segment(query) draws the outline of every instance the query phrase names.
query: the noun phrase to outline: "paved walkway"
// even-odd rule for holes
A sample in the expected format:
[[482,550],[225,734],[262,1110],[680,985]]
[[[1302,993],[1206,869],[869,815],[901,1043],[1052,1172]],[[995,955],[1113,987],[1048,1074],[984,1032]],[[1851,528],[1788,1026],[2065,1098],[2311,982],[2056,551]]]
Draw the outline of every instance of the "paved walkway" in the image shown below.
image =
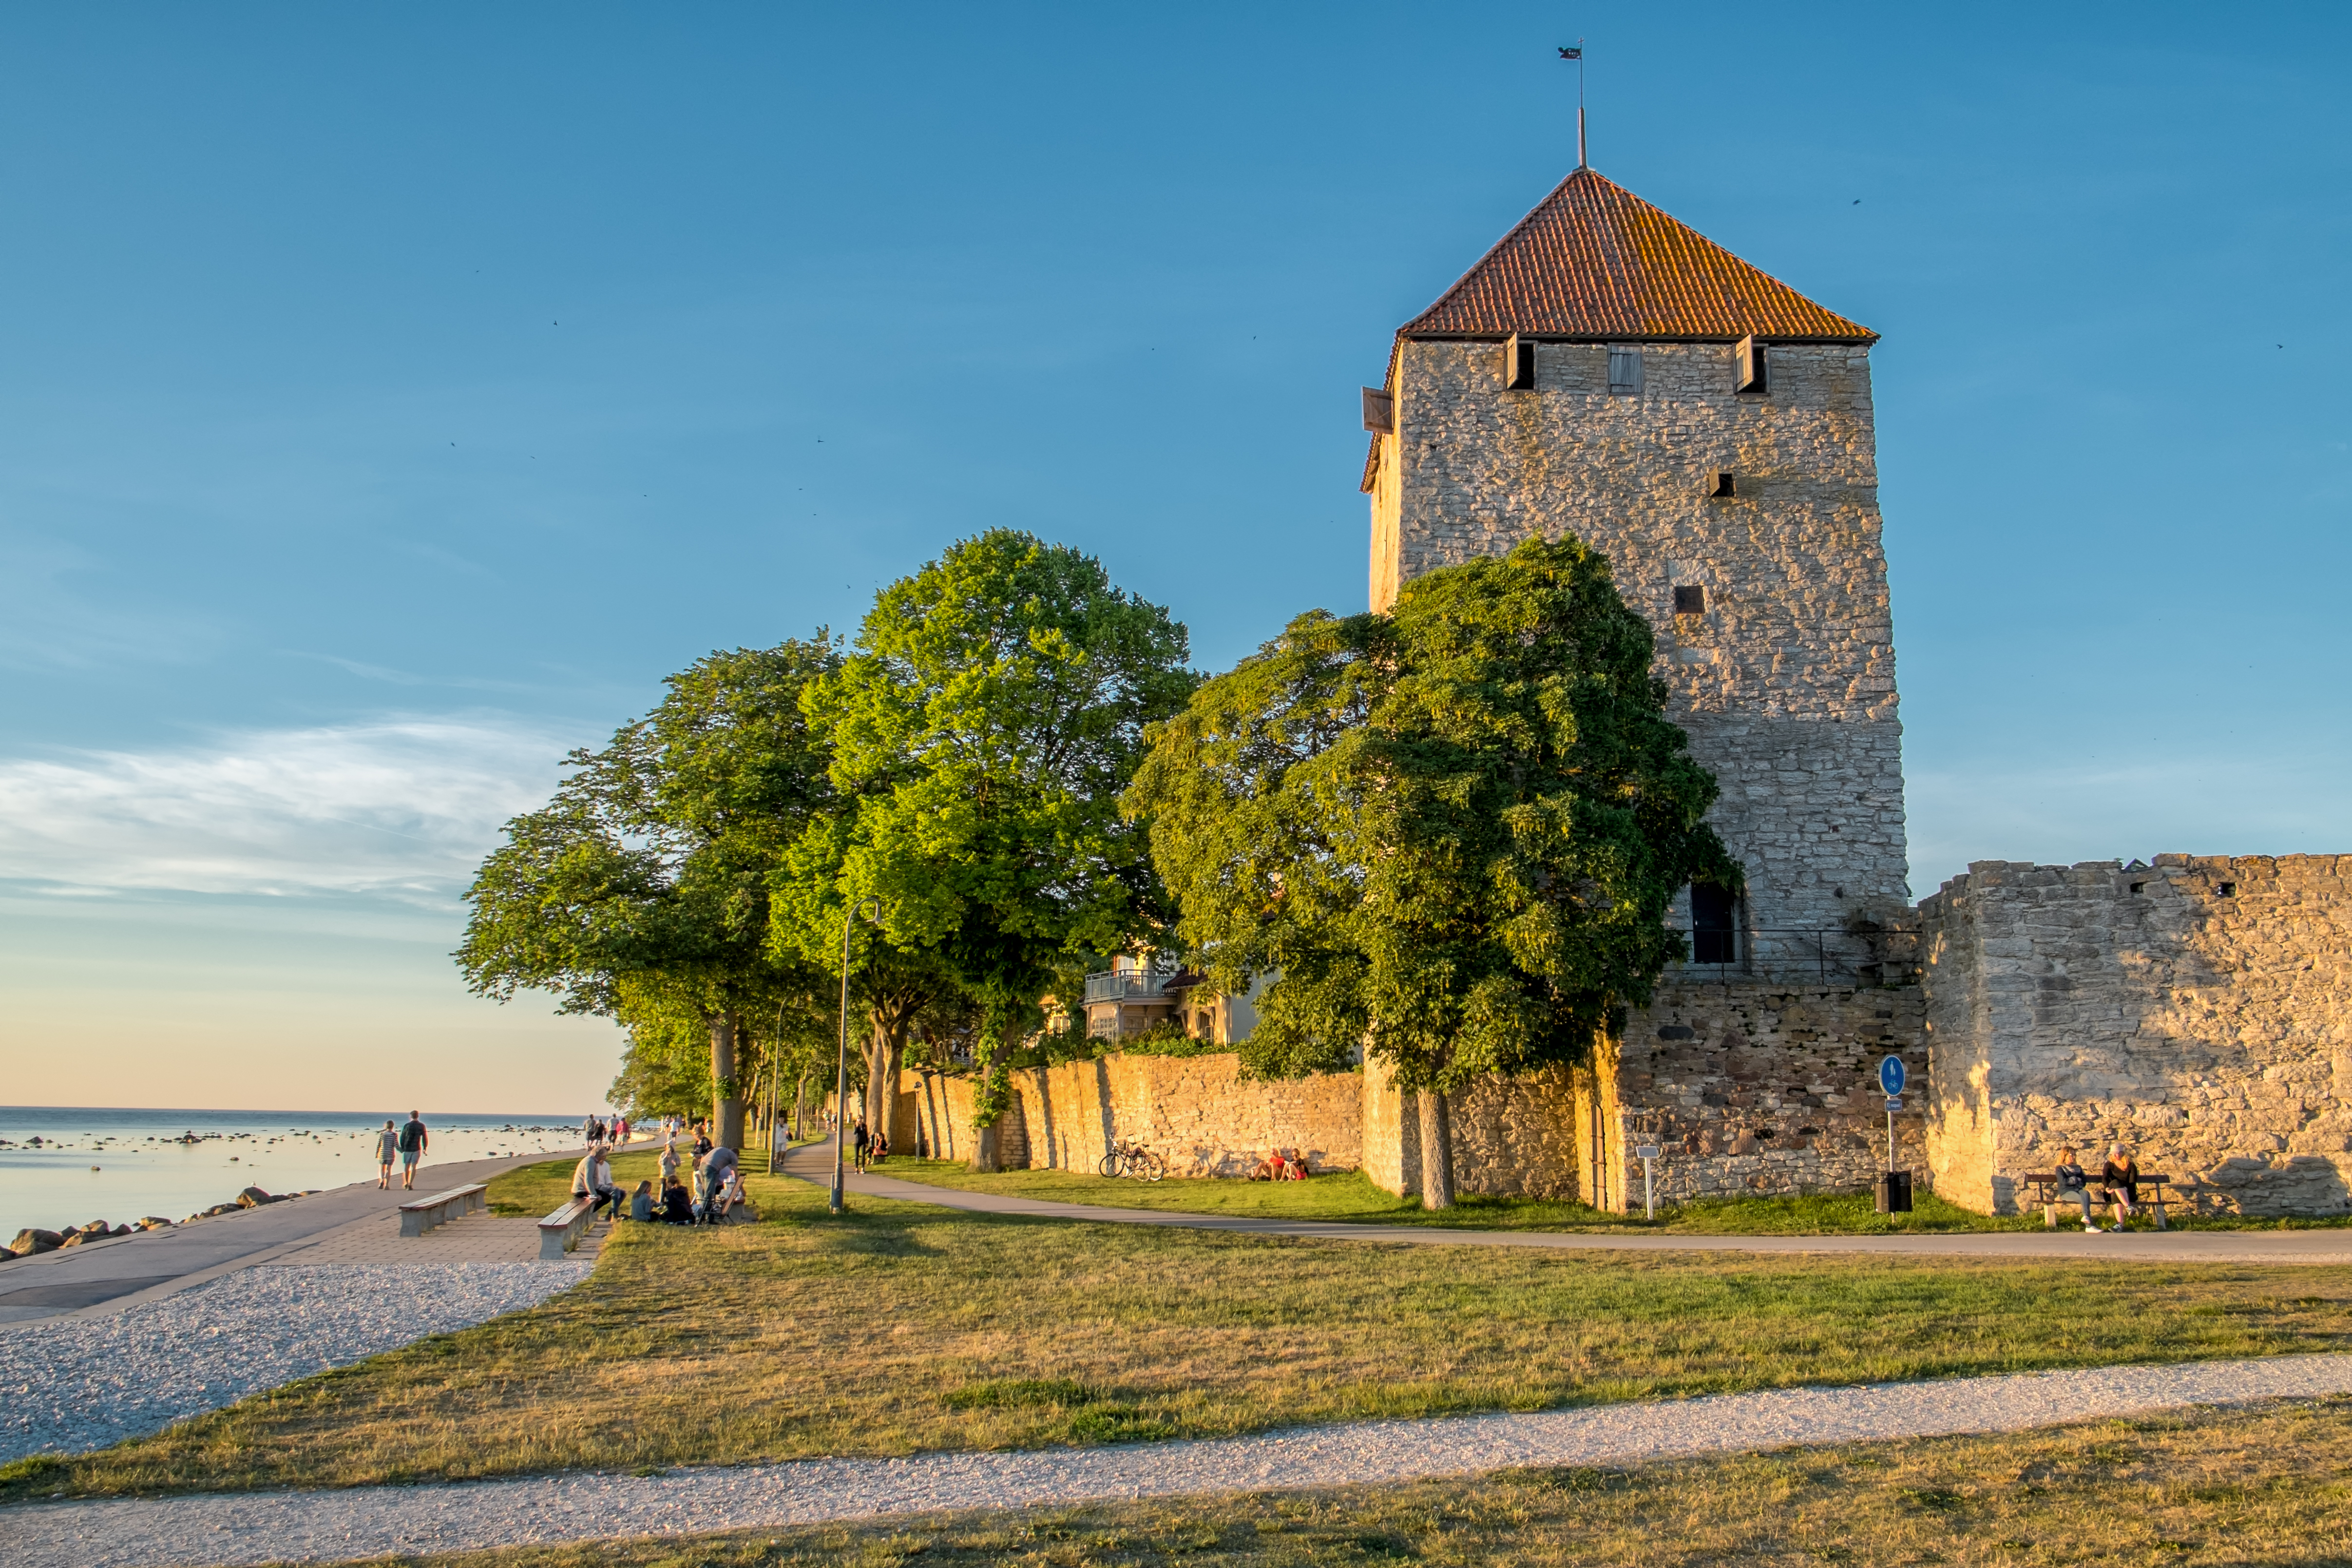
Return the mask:
[[[852,1171],[845,1181],[851,1193],[985,1213],[1076,1221],[1181,1227],[1301,1238],[1569,1250],[1721,1251],[1758,1254],[1867,1254],[1959,1258],[2096,1258],[2172,1263],[2259,1263],[2307,1266],[2352,1264],[2352,1229],[2282,1232],[2178,1230],[2088,1234],[2076,1230],[1891,1236],[1717,1236],[1488,1230],[1326,1221],[1298,1221],[1087,1205],[953,1189]],[[796,1148],[785,1155],[786,1173],[822,1186],[831,1185],[832,1152],[830,1143]]]
[[833,1459],[640,1476],[578,1473],[509,1481],[44,1504],[0,1510],[0,1531],[12,1568],[162,1568],[332,1561],[608,1538],[687,1535],[952,1510],[1066,1504],[1087,1500],[1393,1482],[1523,1466],[1624,1466],[1663,1458],[1816,1444],[2016,1430],[2175,1406],[2352,1392],[2352,1356],[2299,1356],[1829,1389],[1804,1389],[1541,1413],[1357,1424],[1287,1431],[1244,1438],[1019,1452],[929,1454],[908,1459]]
[[[172,1294],[244,1268],[270,1263],[484,1261],[527,1260],[537,1257],[535,1228],[529,1249],[518,1251],[512,1227],[534,1226],[531,1220],[470,1216],[416,1239],[398,1237],[398,1204],[479,1182],[516,1168],[556,1159],[577,1160],[584,1149],[487,1160],[422,1165],[415,1191],[377,1189],[373,1178],[288,1202],[218,1215],[172,1227],[0,1263],[0,1324],[26,1323],[65,1316],[111,1312]],[[504,1247],[493,1256],[429,1256],[450,1251],[458,1226],[469,1226],[467,1243]],[[485,1239],[492,1229],[510,1232],[507,1241],[492,1245]]]

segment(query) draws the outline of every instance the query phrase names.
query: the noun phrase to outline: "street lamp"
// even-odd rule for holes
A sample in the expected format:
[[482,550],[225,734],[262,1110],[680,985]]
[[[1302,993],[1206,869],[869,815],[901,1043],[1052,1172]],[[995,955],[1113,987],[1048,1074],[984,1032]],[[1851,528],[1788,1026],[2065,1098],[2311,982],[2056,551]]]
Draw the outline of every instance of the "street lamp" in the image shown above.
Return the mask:
[[836,1125],[835,1157],[829,1207],[831,1215],[837,1216],[844,1213],[844,1143],[846,1132],[845,1074],[848,995],[850,971],[850,938],[856,917],[861,916],[878,926],[879,900],[870,898],[857,903],[853,913],[845,913],[845,922],[840,1035],[836,1080]]

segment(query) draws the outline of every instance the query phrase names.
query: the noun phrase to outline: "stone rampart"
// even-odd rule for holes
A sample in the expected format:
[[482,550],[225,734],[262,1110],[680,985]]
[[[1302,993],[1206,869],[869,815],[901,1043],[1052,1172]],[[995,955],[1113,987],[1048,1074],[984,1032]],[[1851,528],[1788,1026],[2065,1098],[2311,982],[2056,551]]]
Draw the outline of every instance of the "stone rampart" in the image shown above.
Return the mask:
[[2142,1168],[2203,1183],[2207,1205],[2254,1215],[2322,1215],[2352,1212],[2352,857],[2210,858],[2162,855],[2151,868],[2098,861],[2068,867],[1979,861],[1922,904],[1927,1033],[1934,1065],[1930,1148],[1944,1194],[1983,1212],[2016,1212],[2023,1173],[2048,1170],[2061,1143],[2074,1143],[2094,1169],[2096,1151],[2117,1140],[2132,1147]]
[[1651,1140],[1663,1149],[1656,1173],[1659,1201],[1866,1190],[1881,1169],[1885,1152],[1885,1102],[1875,1075],[1885,1055],[1902,1056],[1917,1092],[1896,1119],[1897,1168],[1909,1169],[1921,1187],[1932,1185],[1918,1106],[1927,1089],[1922,994],[1916,987],[1847,988],[1746,982],[1685,983],[1662,987],[1653,1006],[1631,1020],[1619,1048],[1616,1090],[1625,1125],[1615,1150],[1623,1161],[1621,1191],[1638,1204],[1643,1177],[1633,1148]]

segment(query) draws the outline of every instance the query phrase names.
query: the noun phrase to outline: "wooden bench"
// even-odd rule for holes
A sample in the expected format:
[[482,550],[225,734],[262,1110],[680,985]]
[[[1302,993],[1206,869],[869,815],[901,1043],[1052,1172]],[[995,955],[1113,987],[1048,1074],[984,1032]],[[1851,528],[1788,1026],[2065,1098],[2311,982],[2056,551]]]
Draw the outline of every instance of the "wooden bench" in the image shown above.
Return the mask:
[[[2144,1173],[2137,1179],[2140,1196],[2135,1207],[2153,1214],[2157,1230],[2168,1230],[2168,1205],[2183,1199],[2178,1194],[2168,1197],[2165,1190],[2168,1184],[2178,1185],[2169,1175]],[[2055,1172],[2025,1173],[2016,1179],[2034,1188],[2034,1201],[2042,1205],[2046,1227],[2056,1228],[2059,1202]],[[2107,1188],[2095,1174],[2087,1178],[2086,1188],[2093,1195],[2095,1208]]]
[[447,1221],[483,1210],[486,1206],[486,1185],[477,1184],[399,1205],[401,1234],[404,1237],[419,1237]]
[[570,1199],[564,1205],[538,1222],[541,1244],[540,1257],[541,1260],[561,1260],[576,1247],[590,1225],[595,1201],[592,1196]]

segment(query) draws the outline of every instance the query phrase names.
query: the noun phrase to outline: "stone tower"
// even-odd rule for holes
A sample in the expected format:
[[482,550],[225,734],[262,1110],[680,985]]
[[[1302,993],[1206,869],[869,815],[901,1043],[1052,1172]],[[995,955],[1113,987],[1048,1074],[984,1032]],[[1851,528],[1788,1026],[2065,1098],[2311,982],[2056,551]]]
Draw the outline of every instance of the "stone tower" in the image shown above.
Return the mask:
[[1370,603],[1384,610],[1415,574],[1509,547],[1532,534],[1574,534],[1610,558],[1620,592],[1657,630],[1657,669],[1670,688],[1670,710],[1722,786],[1712,821],[1748,874],[1746,899],[1698,920],[1736,929],[1704,952],[1727,976],[1822,968],[1830,978],[1874,978],[1875,943],[1852,933],[1907,909],[1906,855],[1895,663],[1876,484],[1868,330],[1814,303],[1588,168],[1578,168],[1432,306],[1397,331],[1384,388],[1364,397],[1373,440],[1361,487],[1371,496]]

